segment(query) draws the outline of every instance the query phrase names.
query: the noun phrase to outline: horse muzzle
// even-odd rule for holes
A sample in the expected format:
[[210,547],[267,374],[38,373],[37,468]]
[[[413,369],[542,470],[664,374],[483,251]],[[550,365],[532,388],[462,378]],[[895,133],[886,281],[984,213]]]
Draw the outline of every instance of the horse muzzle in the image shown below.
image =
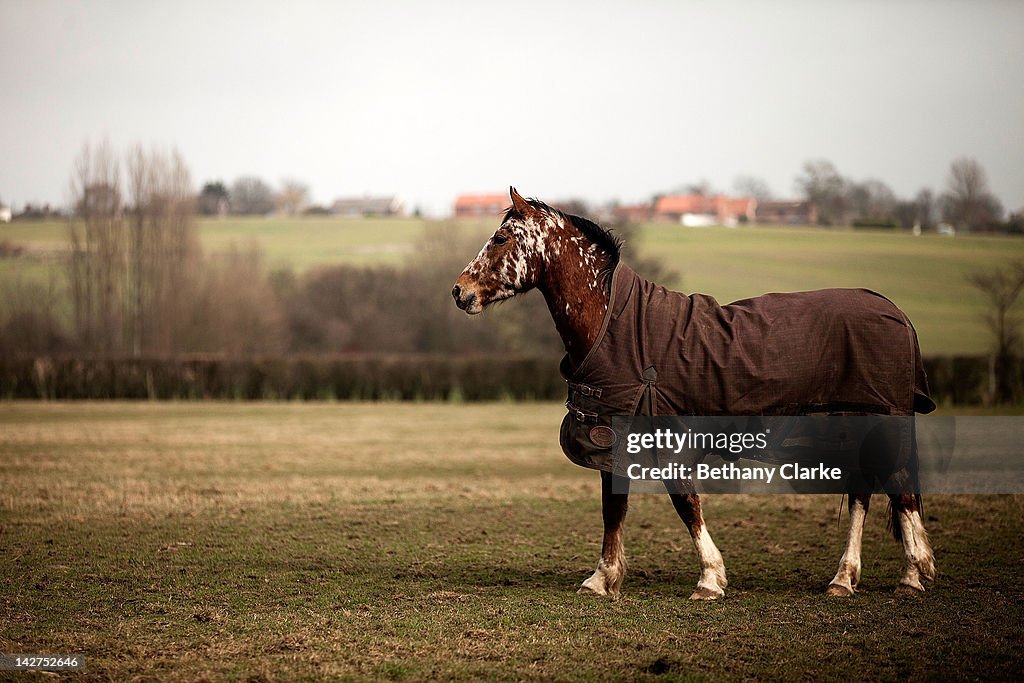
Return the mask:
[[479,301],[475,291],[468,291],[463,289],[459,284],[455,284],[452,290],[452,295],[458,308],[465,311],[468,315],[474,315],[480,313],[483,308]]

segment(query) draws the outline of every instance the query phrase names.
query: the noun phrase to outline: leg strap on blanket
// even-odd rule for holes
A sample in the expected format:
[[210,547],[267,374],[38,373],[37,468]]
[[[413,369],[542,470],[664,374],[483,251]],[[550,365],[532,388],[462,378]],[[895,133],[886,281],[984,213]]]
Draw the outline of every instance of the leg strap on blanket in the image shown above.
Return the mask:
[[575,406],[571,401],[567,400],[564,405],[570,413],[575,417],[578,422],[585,423],[592,422],[596,423],[598,415],[597,414],[584,411]]
[[584,384],[567,381],[567,384],[570,392],[577,392],[583,396],[599,398],[602,396],[603,391],[599,388]]

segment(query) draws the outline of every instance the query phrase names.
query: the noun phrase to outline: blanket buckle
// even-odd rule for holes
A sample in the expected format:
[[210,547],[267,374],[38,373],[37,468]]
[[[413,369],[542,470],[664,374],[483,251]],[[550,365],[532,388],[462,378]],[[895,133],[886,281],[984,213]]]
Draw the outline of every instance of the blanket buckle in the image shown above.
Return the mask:
[[575,391],[582,395],[582,396],[600,398],[603,392],[602,388],[595,387],[581,383],[567,382],[570,390]]
[[564,403],[566,408],[580,423],[586,423],[592,420],[596,422],[597,417],[597,413],[588,413],[578,408],[569,401],[568,400]]

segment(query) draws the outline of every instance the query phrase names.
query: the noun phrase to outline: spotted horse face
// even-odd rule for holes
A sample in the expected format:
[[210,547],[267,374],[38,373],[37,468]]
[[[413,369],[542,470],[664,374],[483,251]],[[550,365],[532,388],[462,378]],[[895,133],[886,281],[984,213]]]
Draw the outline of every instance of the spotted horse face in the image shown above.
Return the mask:
[[477,314],[490,304],[507,299],[536,287],[543,271],[551,232],[558,224],[557,216],[525,200],[514,188],[510,188],[511,205],[499,227],[483,246],[476,258],[468,264],[453,286],[452,294],[458,307],[471,315]]

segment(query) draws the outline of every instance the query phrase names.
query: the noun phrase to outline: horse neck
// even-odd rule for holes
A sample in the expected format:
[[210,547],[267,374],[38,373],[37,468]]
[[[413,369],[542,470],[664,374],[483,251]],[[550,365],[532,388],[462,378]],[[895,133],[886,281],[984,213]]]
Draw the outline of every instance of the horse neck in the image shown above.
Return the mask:
[[563,233],[559,243],[548,246],[544,277],[538,287],[543,294],[566,351],[574,365],[579,366],[596,341],[609,304],[609,294],[605,289],[603,272],[610,266],[612,257],[577,231]]

